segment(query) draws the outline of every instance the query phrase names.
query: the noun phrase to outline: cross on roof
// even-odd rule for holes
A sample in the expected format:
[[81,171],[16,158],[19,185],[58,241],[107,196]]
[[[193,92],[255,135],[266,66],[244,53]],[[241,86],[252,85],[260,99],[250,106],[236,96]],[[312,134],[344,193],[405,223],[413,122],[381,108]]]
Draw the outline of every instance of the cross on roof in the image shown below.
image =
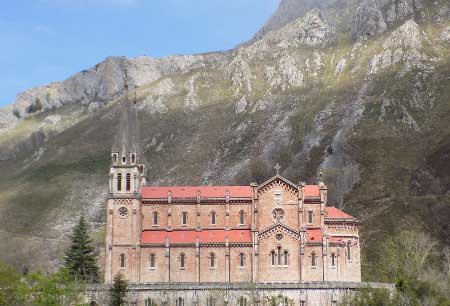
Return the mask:
[[276,170],[276,174],[279,175],[280,173],[279,174],[281,167],[278,162],[274,168]]

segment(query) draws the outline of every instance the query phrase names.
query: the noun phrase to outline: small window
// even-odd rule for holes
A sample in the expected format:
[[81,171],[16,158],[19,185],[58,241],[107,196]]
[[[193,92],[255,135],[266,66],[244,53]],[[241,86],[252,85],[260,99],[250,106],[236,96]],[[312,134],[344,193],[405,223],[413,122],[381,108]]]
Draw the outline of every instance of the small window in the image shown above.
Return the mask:
[[115,165],[118,161],[118,156],[115,152],[112,156],[113,165],[114,163]]
[[182,225],[187,225],[187,223],[188,213],[186,212],[182,212]]
[[285,250],[283,256],[284,254],[284,265],[287,266],[288,266],[289,260],[289,254],[287,250]]
[[182,297],[178,297],[176,300],[176,306],[184,306],[184,299]]
[[217,212],[213,211],[210,213],[211,221],[211,225],[216,225],[216,213]]
[[275,199],[275,204],[276,206],[280,206],[281,205],[282,197],[282,191],[275,191],[274,195]]
[[336,257],[335,253],[332,253],[331,256],[331,266],[334,267],[336,266]]
[[316,267],[317,265],[317,257],[315,253],[312,253],[311,256],[311,265],[312,267]]
[[246,306],[247,300],[246,298],[241,296],[240,298],[239,296],[238,305],[239,306]]
[[245,255],[244,253],[240,253],[239,256],[239,263],[241,268],[243,268],[245,265]]
[[208,297],[207,300],[207,306],[215,306],[216,304],[216,299],[213,297]]
[[152,213],[153,217],[153,225],[158,225],[158,212],[154,212]]
[[180,255],[180,268],[183,269],[185,268],[185,255],[186,254],[182,253]]
[[131,175],[132,174],[128,173],[126,175],[126,191],[130,191],[131,187]]
[[275,251],[271,251],[271,265],[274,266],[275,266],[275,261],[276,255]]
[[120,268],[125,268],[125,254],[120,254],[120,258],[119,256],[120,262]]
[[150,268],[153,269],[155,268],[155,254],[150,254]]
[[311,224],[313,223],[313,211],[308,211],[308,223]]
[[216,257],[214,253],[210,253],[210,268],[215,268],[216,262]]
[[145,301],[144,306],[156,306],[156,303],[150,298],[149,298],[145,299]]
[[121,191],[122,187],[122,174],[120,173],[118,173],[117,178],[117,191]]
[[278,246],[277,249],[277,263],[280,267],[282,260],[282,255],[281,246]]
[[135,164],[136,160],[136,156],[133,152],[131,155],[131,163],[134,164]]
[[126,164],[124,163],[126,163],[126,158],[124,155],[122,158],[122,163]]
[[239,223],[240,225],[244,225],[245,223],[245,213],[242,209],[239,213]]
[[350,261],[351,259],[351,244],[349,241],[347,244],[347,260]]

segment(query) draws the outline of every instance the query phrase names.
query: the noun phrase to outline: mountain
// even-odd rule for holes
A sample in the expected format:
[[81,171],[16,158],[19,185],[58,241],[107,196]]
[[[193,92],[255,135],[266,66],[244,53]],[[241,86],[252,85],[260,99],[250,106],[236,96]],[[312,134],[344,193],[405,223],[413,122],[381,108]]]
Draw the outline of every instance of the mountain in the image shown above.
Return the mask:
[[259,182],[274,173],[273,167],[278,161],[282,166],[282,174],[293,181],[316,182],[321,169],[329,188],[330,202],[361,219],[365,279],[373,279],[371,260],[378,250],[380,241],[404,228],[430,232],[444,244],[450,244],[450,91],[450,2],[419,0],[345,0],[303,1],[284,0],[275,14],[254,38],[230,51],[155,59],[147,57],[130,58],[110,57],[93,68],[76,74],[67,80],[31,89],[18,95],[14,103],[0,110],[0,195],[0,238],[3,243],[0,256],[20,267],[26,264],[33,268],[58,266],[68,233],[80,214],[86,215],[94,228],[95,238],[101,248],[103,238],[104,204],[107,194],[110,151],[117,129],[125,91],[125,79],[131,84],[129,98],[136,100],[148,170],[148,181],[152,184],[225,184]]

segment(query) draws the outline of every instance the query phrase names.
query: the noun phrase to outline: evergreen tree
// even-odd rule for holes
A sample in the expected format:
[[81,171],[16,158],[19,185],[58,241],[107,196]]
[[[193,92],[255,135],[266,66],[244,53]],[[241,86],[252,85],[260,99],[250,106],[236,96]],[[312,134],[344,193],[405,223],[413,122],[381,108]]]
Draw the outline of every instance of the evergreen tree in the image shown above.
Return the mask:
[[84,217],[81,216],[78,223],[73,230],[71,237],[71,246],[67,251],[65,257],[65,262],[64,266],[67,271],[74,279],[93,282],[97,282],[99,273],[97,263],[97,256],[88,232],[88,227]]
[[110,292],[110,306],[122,306],[127,305],[127,301],[126,296],[127,296],[128,286],[126,281],[121,273],[118,273],[114,278],[113,286],[111,287]]

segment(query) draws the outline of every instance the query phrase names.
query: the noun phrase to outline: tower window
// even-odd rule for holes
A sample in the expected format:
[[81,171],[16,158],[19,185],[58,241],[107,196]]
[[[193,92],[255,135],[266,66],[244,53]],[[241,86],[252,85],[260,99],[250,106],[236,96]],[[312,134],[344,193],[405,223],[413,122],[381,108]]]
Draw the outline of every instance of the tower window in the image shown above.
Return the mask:
[[131,155],[131,163],[134,164],[135,164],[136,160],[136,155],[137,154],[133,153]]
[[112,156],[112,160],[115,165],[118,161],[118,155],[115,153],[113,153]]
[[153,217],[153,225],[158,225],[158,212],[154,212],[152,213]]
[[271,251],[271,265],[274,266],[275,266],[275,261],[276,255],[275,251]]
[[208,297],[207,300],[207,306],[214,306],[216,305],[216,301],[214,297]]
[[313,223],[313,211],[308,211],[308,223],[311,224]]
[[180,269],[184,269],[185,267],[185,255],[186,254],[182,253],[180,255]]
[[120,172],[117,176],[117,191],[121,191],[122,189],[122,175]]
[[334,267],[336,266],[336,257],[335,253],[332,253],[331,256],[331,266]]
[[216,212],[214,211],[213,210],[210,214],[211,220],[211,224],[214,225],[216,224]]
[[122,163],[126,164],[124,163],[126,163],[126,158],[124,155],[122,158]]
[[182,212],[182,225],[187,225],[187,220],[188,216],[187,212]]
[[351,259],[351,244],[349,241],[347,244],[347,260],[350,261]]
[[245,213],[242,209],[239,213],[239,223],[240,225],[244,225],[245,223]]
[[150,254],[150,268],[153,269],[155,268],[155,254]]
[[156,304],[151,298],[147,298],[146,300],[145,298],[145,306],[156,306]]
[[289,254],[287,250],[285,250],[284,253],[284,265],[287,266],[288,266],[289,260]]
[[184,299],[181,297],[180,297],[176,299],[176,306],[184,306]]
[[277,249],[277,264],[280,265],[281,265],[282,257],[281,250],[281,246],[278,246]]
[[210,268],[215,268],[216,261],[216,257],[214,253],[210,253]]
[[123,268],[121,269],[125,268],[125,254],[120,254],[119,260],[120,262],[120,268]]
[[131,187],[131,175],[132,174],[128,173],[126,175],[126,191],[130,191]]
[[239,256],[239,260],[240,266],[241,268],[245,266],[245,255],[244,253],[240,253]]
[[311,265],[312,267],[316,267],[317,265],[317,257],[315,253],[312,253],[311,256]]
[[246,306],[246,302],[247,302],[246,298],[241,296],[242,297],[239,297],[238,305],[241,306]]

